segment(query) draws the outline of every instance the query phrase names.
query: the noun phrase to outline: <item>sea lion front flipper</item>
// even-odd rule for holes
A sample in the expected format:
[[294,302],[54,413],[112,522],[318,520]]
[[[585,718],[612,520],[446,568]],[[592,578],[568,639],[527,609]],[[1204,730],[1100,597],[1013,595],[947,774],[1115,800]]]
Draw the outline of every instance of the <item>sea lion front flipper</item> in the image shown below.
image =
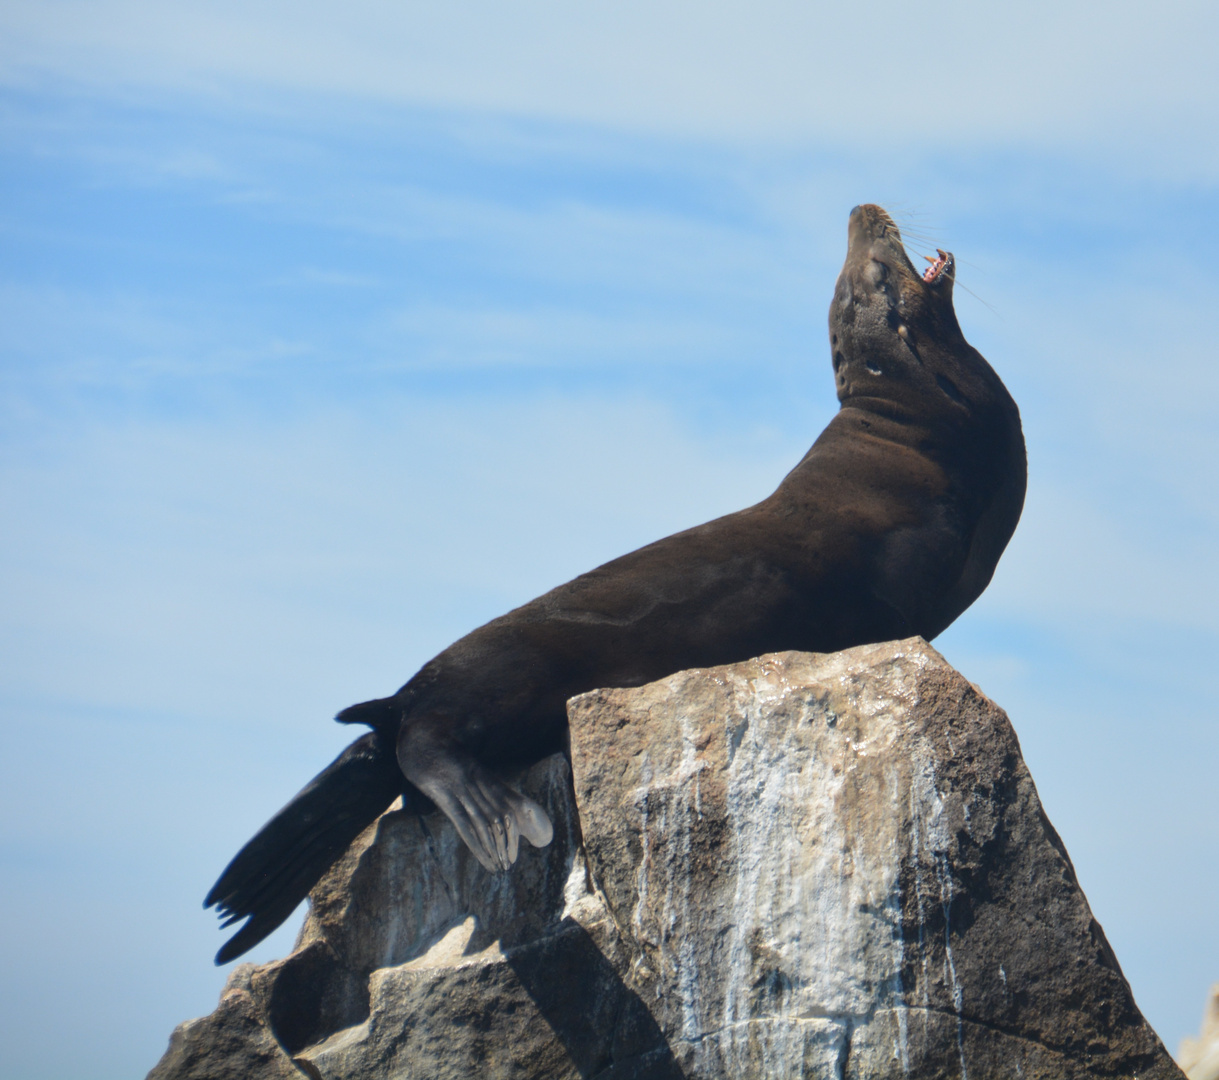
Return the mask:
[[546,812],[533,800],[511,788],[469,756],[451,747],[422,746],[420,739],[404,729],[398,745],[398,763],[406,777],[448,817],[467,846],[482,865],[491,872],[508,869],[516,860],[521,837],[537,848],[547,846],[553,837],[553,826]]

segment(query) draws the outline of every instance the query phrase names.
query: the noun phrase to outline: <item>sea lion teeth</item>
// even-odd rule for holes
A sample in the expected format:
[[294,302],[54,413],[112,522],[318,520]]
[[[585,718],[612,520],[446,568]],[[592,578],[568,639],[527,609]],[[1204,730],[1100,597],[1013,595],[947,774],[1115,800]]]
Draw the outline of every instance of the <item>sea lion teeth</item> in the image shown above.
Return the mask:
[[544,847],[554,834],[546,809],[509,786],[503,775],[564,748],[567,699],[600,687],[638,686],[684,669],[722,665],[781,650],[826,652],[913,635],[933,639],[983,592],[1020,517],[1027,479],[1019,411],[995,371],[964,339],[953,308],[952,255],[943,251],[921,278],[887,212],[864,204],[849,214],[847,253],[828,316],[839,412],[774,492],[754,506],[671,536],[611,561],[478,628],[432,659],[392,696],[349,707],[337,719],[372,727],[313,780],[237,854],[204,901],[230,923],[250,917],[216,956],[220,964],[251,948],[282,923],[355,838],[398,797],[421,814],[440,808],[487,873],[501,873],[516,860],[521,842]]
[[929,283],[934,281],[951,264],[952,258],[951,254],[937,248],[938,258],[934,259],[926,255],[922,257],[932,264],[922,275],[924,281]]

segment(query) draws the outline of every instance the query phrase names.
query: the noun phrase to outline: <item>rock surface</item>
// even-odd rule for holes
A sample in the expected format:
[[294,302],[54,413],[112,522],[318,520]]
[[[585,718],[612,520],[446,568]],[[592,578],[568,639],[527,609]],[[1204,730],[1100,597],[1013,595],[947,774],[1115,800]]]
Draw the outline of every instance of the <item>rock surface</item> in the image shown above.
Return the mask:
[[1142,1017],[1039,801],[1007,717],[918,638],[826,655],[785,653],[720,668],[683,672],[639,689],[594,691],[570,702],[571,762],[553,757],[523,776],[520,787],[546,806],[557,826],[547,849],[525,848],[510,874],[489,874],[468,854],[445,819],[390,811],[368,830],[319,885],[295,951],[283,962],[235,968],[215,1013],[180,1026],[150,1078],[518,1078],[835,1077],[1178,1078],[1182,1076]]
[[1219,1080],[1219,982],[1211,988],[1198,1039],[1186,1038],[1181,1041],[1177,1057],[1178,1063],[1190,1080]]

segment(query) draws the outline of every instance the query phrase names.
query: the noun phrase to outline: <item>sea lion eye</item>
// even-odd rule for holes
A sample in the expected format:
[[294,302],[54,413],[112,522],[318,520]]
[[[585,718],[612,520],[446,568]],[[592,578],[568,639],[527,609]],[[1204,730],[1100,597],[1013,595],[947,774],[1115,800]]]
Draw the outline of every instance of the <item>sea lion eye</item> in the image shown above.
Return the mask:
[[869,263],[866,273],[867,278],[871,284],[878,286],[884,283],[889,275],[889,269],[888,265],[876,259],[872,259]]

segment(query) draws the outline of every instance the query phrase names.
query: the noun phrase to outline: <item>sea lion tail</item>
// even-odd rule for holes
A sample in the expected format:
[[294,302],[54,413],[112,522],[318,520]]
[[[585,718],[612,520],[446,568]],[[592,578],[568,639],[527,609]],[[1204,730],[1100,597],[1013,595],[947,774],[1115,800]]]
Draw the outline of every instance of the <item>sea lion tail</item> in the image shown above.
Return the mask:
[[329,867],[341,856],[353,840],[404,790],[406,782],[396,762],[393,739],[375,730],[355,741],[304,788],[247,843],[225,869],[204,900],[204,907],[216,907],[224,928],[248,916],[249,920],[218,952],[214,961],[219,966],[243,954],[270,934],[287,919]]

